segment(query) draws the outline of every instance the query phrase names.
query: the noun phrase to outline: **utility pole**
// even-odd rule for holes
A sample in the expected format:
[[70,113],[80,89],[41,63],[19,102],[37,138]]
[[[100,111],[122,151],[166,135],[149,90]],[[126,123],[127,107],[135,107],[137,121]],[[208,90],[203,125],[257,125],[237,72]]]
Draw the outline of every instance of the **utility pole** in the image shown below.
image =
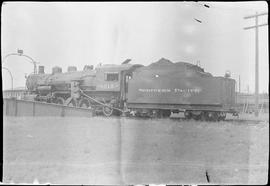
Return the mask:
[[266,23],[258,25],[258,18],[259,16],[268,15],[268,13],[262,13],[258,14],[257,12],[255,13],[257,14],[244,17],[244,19],[256,18],[255,19],[255,26],[246,27],[244,28],[245,30],[250,29],[254,29],[255,27],[255,116],[258,117],[258,112],[259,106],[258,108],[259,96],[259,67],[259,49],[258,45],[259,47],[258,41],[259,43],[258,34],[258,29],[259,27],[268,25],[268,23]]
[[241,91],[241,85],[240,74],[239,76],[239,95]]
[[11,78],[11,90],[13,90],[13,76],[11,72],[8,68],[4,67],[1,68],[7,70]]

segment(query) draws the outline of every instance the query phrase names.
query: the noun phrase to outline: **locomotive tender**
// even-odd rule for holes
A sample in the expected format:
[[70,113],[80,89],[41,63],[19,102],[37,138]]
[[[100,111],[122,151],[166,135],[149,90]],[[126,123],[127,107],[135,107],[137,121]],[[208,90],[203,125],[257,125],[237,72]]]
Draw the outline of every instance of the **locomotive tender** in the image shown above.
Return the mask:
[[128,59],[120,65],[101,65],[94,68],[86,65],[83,71],[77,71],[75,67],[69,67],[68,72],[62,73],[61,67],[54,67],[51,74],[44,74],[44,67],[40,66],[38,74],[32,74],[28,76],[26,83],[27,89],[35,96],[35,100],[78,107],[92,108],[97,113],[102,113],[107,116],[114,114],[128,113],[138,116],[165,117],[169,117],[171,113],[184,112],[186,118],[200,119],[205,120],[224,120],[227,113],[237,113],[234,109],[235,103],[235,80],[228,77],[215,77],[210,74],[205,72],[201,67],[183,62],[174,63],[163,58],[158,61],[147,66],[130,64]]

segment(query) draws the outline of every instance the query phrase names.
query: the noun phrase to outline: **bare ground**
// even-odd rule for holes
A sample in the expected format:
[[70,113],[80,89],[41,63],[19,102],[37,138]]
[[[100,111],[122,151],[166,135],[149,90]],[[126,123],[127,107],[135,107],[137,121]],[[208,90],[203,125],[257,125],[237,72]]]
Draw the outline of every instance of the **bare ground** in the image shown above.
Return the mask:
[[35,182],[57,184],[145,184],[149,183],[164,184],[205,184],[209,182],[216,184],[267,184],[269,144],[269,119],[264,121],[253,121],[243,122],[232,120],[221,122],[206,122],[186,121],[174,119],[144,119],[96,117],[90,118],[20,117],[4,117],[4,183],[31,183]]

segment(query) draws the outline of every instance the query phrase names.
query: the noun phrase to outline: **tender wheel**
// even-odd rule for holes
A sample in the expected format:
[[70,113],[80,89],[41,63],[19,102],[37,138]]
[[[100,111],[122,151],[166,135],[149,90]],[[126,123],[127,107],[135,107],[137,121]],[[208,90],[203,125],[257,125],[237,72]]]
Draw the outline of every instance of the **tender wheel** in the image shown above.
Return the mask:
[[201,116],[199,115],[192,115],[192,118],[197,121],[201,119]]
[[202,112],[200,116],[201,121],[207,121],[208,120],[207,116],[208,116],[207,112]]
[[89,105],[91,105],[88,99],[84,98],[82,98],[79,102],[79,107],[86,108],[92,107]]
[[205,121],[211,121],[211,113],[207,111],[204,113],[204,117]]
[[219,119],[217,120],[221,121],[219,120],[224,121],[226,117],[226,113],[225,112],[221,112],[219,115]]
[[171,111],[169,110],[166,110],[162,111],[162,117],[166,118],[170,117],[171,113]]
[[108,117],[112,115],[113,111],[113,107],[112,109],[111,105],[107,104],[103,106],[103,114]]
[[211,115],[211,121],[218,121],[218,114],[215,112],[214,111]]
[[190,111],[186,111],[185,110],[184,115],[186,119],[191,119],[192,117],[192,113]]
[[221,119],[223,121],[225,121],[226,117],[226,115],[224,116],[222,116]]

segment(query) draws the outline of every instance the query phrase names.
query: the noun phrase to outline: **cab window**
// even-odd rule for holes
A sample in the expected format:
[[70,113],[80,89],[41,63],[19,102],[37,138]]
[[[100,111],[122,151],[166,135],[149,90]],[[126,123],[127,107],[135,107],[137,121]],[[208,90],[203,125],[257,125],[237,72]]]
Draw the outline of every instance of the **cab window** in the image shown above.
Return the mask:
[[114,72],[110,73],[105,73],[105,80],[108,81],[118,81],[119,77],[119,74],[117,72]]

